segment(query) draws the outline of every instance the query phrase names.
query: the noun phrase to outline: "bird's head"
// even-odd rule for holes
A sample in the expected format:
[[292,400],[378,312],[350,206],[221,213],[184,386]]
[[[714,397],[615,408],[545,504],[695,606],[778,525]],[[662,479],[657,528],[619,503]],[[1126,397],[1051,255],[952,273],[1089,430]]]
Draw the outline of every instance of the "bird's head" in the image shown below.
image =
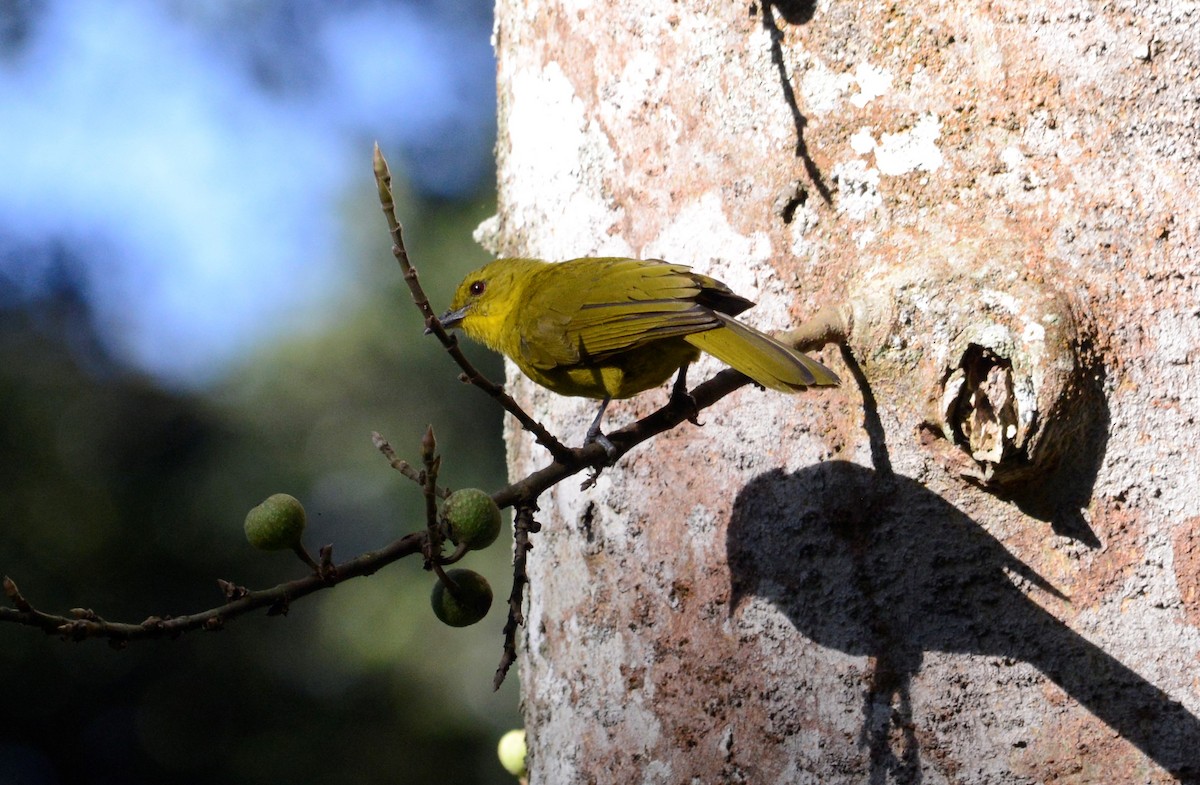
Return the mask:
[[546,264],[538,260],[505,258],[497,260],[468,274],[457,288],[450,307],[439,319],[445,329],[461,328],[468,336],[493,348],[498,348],[511,321],[518,313],[526,290],[537,269]]

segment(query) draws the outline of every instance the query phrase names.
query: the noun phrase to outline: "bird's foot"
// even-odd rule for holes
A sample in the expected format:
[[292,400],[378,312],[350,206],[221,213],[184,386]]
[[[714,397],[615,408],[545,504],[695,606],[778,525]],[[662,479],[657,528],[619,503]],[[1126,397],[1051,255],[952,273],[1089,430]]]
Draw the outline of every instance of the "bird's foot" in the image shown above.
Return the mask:
[[618,456],[617,449],[610,439],[599,430],[597,422],[588,432],[584,444],[585,448],[594,443],[600,445],[605,451],[607,459],[604,464],[592,467],[589,471],[587,478],[581,485],[581,490],[587,490],[595,485],[604,468],[614,465]]
[[682,409],[687,412],[686,417],[687,421],[698,426],[702,425],[699,421],[699,407],[694,397],[687,389],[686,375],[687,365],[685,364],[679,370],[672,387],[669,402],[670,406]]
[[594,443],[598,444],[604,449],[608,459],[608,465],[612,465],[615,461],[618,453],[617,449],[610,439],[597,428],[593,431],[589,430],[585,439],[584,448]]
[[694,396],[685,389],[673,389],[670,397],[669,404],[672,407],[681,409],[686,412],[685,419],[694,425],[699,426],[704,425],[699,420],[699,414],[700,410],[697,402]]
[[617,450],[615,446],[601,431],[601,425],[604,414],[611,400],[607,397],[602,400],[598,410],[592,422],[587,431],[584,444],[585,448],[595,442],[603,447],[608,457],[608,465],[612,465],[617,457]]

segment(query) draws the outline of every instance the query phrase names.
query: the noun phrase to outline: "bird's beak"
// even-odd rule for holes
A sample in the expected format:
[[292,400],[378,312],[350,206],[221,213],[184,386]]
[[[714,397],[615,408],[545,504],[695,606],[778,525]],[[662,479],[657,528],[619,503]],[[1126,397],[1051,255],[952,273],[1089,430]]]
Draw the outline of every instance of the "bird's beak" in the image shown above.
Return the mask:
[[[467,307],[465,306],[455,310],[447,311],[439,317],[439,321],[445,330],[449,330],[457,327],[460,325],[467,313]],[[427,335],[433,331],[427,327],[423,332]]]

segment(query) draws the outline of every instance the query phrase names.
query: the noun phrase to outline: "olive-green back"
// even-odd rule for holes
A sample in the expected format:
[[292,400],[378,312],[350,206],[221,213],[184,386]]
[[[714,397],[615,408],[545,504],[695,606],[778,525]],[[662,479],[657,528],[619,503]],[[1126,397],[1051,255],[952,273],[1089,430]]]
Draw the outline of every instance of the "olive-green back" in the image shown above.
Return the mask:
[[539,268],[527,288],[518,318],[522,337],[520,350],[525,361],[535,367],[546,368],[604,361],[620,354],[666,338],[679,337],[722,326],[712,308],[700,301],[728,302],[728,309],[736,313],[751,304],[717,281],[691,272],[685,267],[654,260],[603,258],[574,260]]

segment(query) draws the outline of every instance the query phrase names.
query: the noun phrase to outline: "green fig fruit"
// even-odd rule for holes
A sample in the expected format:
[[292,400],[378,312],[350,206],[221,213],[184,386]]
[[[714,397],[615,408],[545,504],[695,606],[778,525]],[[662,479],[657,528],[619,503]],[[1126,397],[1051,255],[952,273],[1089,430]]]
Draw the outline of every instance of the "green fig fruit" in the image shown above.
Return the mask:
[[465,488],[453,492],[444,502],[441,516],[447,526],[447,536],[456,545],[464,545],[470,550],[479,550],[492,544],[498,537],[501,526],[501,511],[488,493],[476,488]]
[[245,535],[250,544],[256,548],[264,550],[275,550],[294,549],[299,546],[306,523],[306,515],[302,505],[295,497],[284,493],[278,493],[269,497],[247,513],[244,524]]
[[436,617],[450,627],[465,627],[480,621],[488,612],[492,603],[493,595],[490,585],[482,575],[467,569],[453,569],[446,572],[447,578],[455,584],[453,589],[449,588],[440,580],[435,584],[431,594],[431,604]]

